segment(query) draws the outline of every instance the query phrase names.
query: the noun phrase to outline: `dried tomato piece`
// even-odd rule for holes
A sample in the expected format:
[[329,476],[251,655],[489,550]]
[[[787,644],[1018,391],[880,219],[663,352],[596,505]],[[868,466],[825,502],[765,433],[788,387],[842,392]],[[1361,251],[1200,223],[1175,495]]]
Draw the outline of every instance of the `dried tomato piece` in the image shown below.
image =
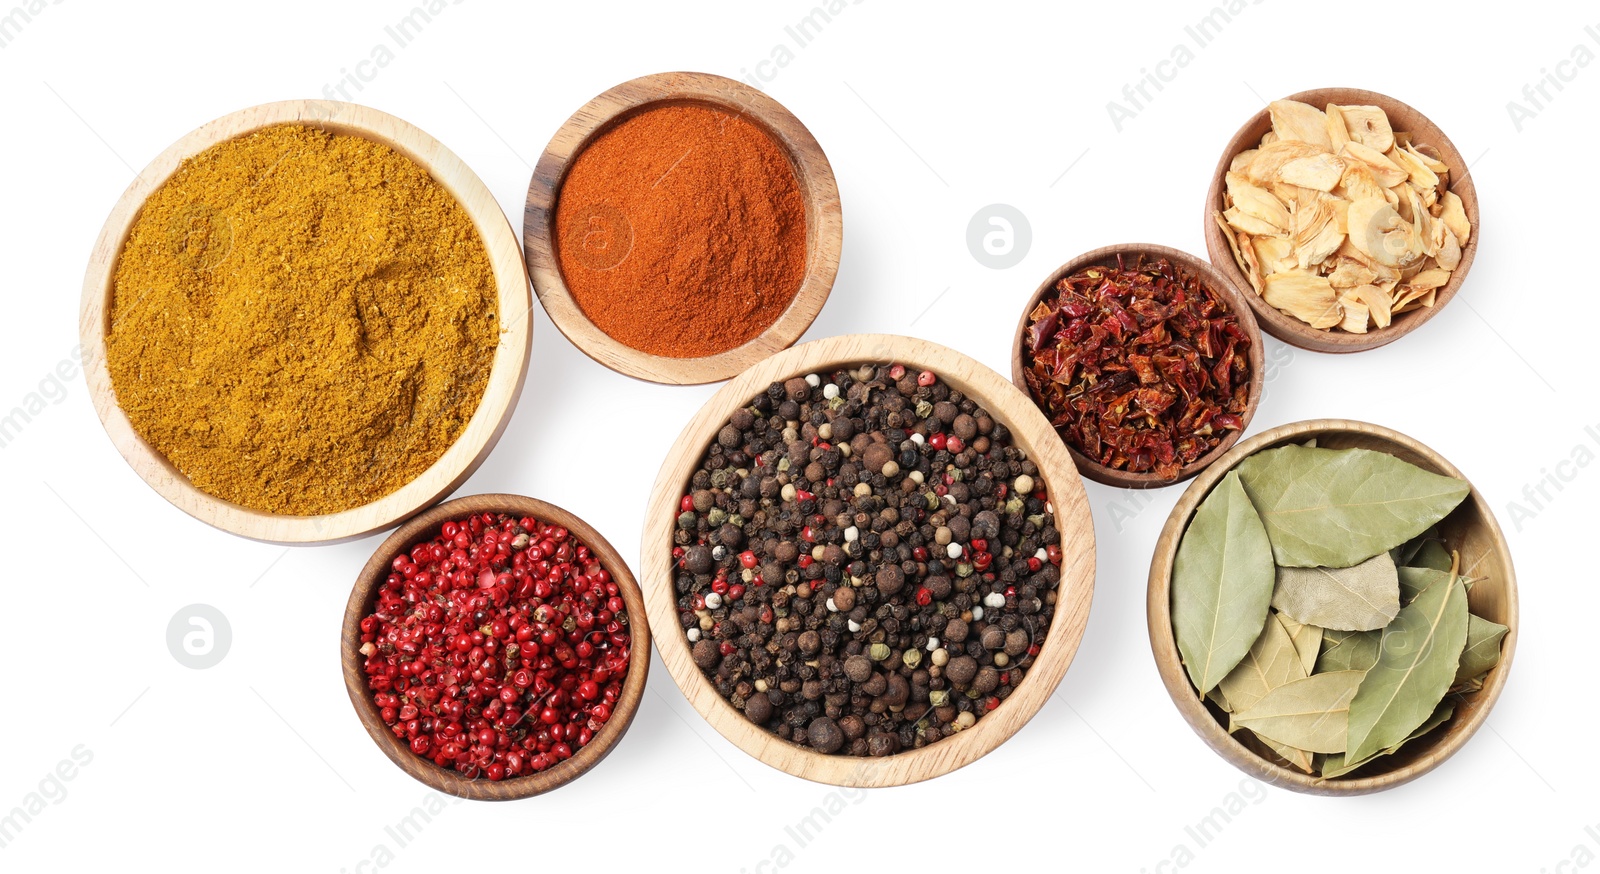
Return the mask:
[[1091,266],[1057,281],[1029,314],[1024,352],[1024,379],[1033,397],[1067,444],[1106,467],[1171,479],[1219,444],[1227,432],[1241,430],[1252,378],[1248,337],[1232,311],[1197,278],[1162,258],[1147,264],[1142,257],[1129,266],[1118,256],[1115,266]]

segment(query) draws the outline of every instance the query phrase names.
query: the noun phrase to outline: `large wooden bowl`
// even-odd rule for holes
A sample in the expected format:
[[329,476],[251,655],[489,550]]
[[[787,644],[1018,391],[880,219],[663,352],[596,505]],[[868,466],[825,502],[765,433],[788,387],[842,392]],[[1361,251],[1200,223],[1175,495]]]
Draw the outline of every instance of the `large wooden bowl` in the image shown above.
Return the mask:
[[[340,658],[347,693],[359,719],[373,741],[396,766],[427,786],[462,798],[496,801],[520,799],[551,791],[583,775],[605,758],[628,731],[642,698],[650,662],[650,633],[642,593],[628,566],[612,546],[590,525],[562,508],[533,498],[503,494],[483,494],[450,500],[416,516],[384,540],[360,572],[349,598],[341,627]],[[498,781],[468,778],[415,754],[384,725],[362,669],[360,621],[371,611],[377,592],[389,573],[394,556],[438,535],[442,523],[488,512],[529,517],[564,527],[590,548],[621,589],[631,634],[629,669],[611,716],[599,732],[571,757],[540,773]]]
[[[509,419],[525,377],[531,342],[529,283],[514,234],[494,197],[473,171],[441,143],[405,121],[367,107],[345,103],[305,100],[261,105],[227,115],[189,133],[158,156],[130,185],[109,216],[92,252],[82,294],[80,328],[85,373],[94,406],[115,447],[146,483],[175,506],[205,523],[252,539],[286,543],[328,542],[349,539],[387,527],[442,498],[466,480],[493,448]],[[169,179],[185,160],[217,144],[266,127],[285,123],[301,124],[338,134],[359,136],[389,146],[423,167],[462,204],[483,241],[497,282],[500,340],[482,398],[462,434],[427,470],[399,489],[364,506],[324,515],[296,516],[269,513],[228,502],[200,490],[137,433],[118,404],[105,359],[116,263],[147,198]]]
[[[654,486],[646,516],[640,560],[650,620],[659,653],[683,694],[719,733],[746,752],[773,767],[802,778],[841,786],[880,787],[913,783],[953,771],[985,755],[1017,732],[1050,697],[1073,659],[1087,622],[1094,582],[1094,532],[1085,490],[1060,442],[1036,408],[997,373],[954,350],[917,339],[886,335],[846,335],[807,343],[770,357],[724,386],[696,413],[671,449]],[[877,759],[823,754],[783,740],[751,722],[721,696],[692,660],[690,645],[678,619],[673,582],[672,535],[680,500],[706,449],[732,413],[777,380],[864,364],[891,362],[937,372],[940,378],[973,399],[1010,428],[1015,443],[1038,466],[1053,505],[1063,559],[1055,613],[1037,661],[1013,693],[971,728],[920,748]]]
[[1270,305],[1256,293],[1233,258],[1232,250],[1213,214],[1222,209],[1226,174],[1233,159],[1239,152],[1258,147],[1261,138],[1272,126],[1266,107],[1246,121],[1223,150],[1205,200],[1204,230],[1209,259],[1225,277],[1246,292],[1245,296],[1265,331],[1284,342],[1313,351],[1335,353],[1359,352],[1389,344],[1422,326],[1452,299],[1465,280],[1476,254],[1481,228],[1478,200],[1467,162],[1442,130],[1423,114],[1407,104],[1381,93],[1351,88],[1322,88],[1291,94],[1288,98],[1323,109],[1329,103],[1344,105],[1372,105],[1384,109],[1394,131],[1410,132],[1419,150],[1430,151],[1450,168],[1450,189],[1460,197],[1473,229],[1469,241],[1462,248],[1461,260],[1446,285],[1438,290],[1433,307],[1423,307],[1395,316],[1387,328],[1372,328],[1364,335],[1335,329],[1319,330]]
[[1484,723],[1502,691],[1512,663],[1520,627],[1515,575],[1508,547],[1487,501],[1477,489],[1438,526],[1446,544],[1460,552],[1462,572],[1479,579],[1468,592],[1471,612],[1510,628],[1503,640],[1500,660],[1478,692],[1466,696],[1444,727],[1405,745],[1398,753],[1378,759],[1344,777],[1329,779],[1307,774],[1251,750],[1227,732],[1225,722],[1209,709],[1188,679],[1176,647],[1171,617],[1170,580],[1178,542],[1201,501],[1222,478],[1246,457],[1267,448],[1314,439],[1323,448],[1361,448],[1384,452],[1433,473],[1466,479],[1456,467],[1434,450],[1403,434],[1379,426],[1348,420],[1311,420],[1278,427],[1242,442],[1190,485],[1170,515],[1160,535],[1151,564],[1147,593],[1147,615],[1152,651],[1166,689],[1186,721],[1209,747],[1248,775],[1297,791],[1320,795],[1360,795],[1393,788],[1428,773],[1461,748]]
[[[838,191],[830,165],[819,144],[799,119],[767,94],[736,81],[711,74],[678,72],[648,75],[614,86],[578,110],[555,134],[537,164],[528,191],[524,224],[526,261],[538,298],[555,325],[579,350],[606,367],[635,378],[664,384],[700,384],[729,378],[766,357],[795,343],[814,321],[831,292],[838,267],[842,241],[842,216]],[[597,327],[579,308],[562,275],[557,258],[554,219],[561,188],[573,160],[596,137],[647,107],[677,103],[701,104],[742,115],[768,132],[788,155],[807,205],[806,271],[801,285],[787,308],[764,332],[737,348],[700,358],[677,358],[648,354],[619,342]]]
[[1025,378],[1024,342],[1028,327],[1028,315],[1060,279],[1091,266],[1114,266],[1119,255],[1129,267],[1141,256],[1148,262],[1164,257],[1178,268],[1195,276],[1237,316],[1241,328],[1250,339],[1249,359],[1252,373],[1248,405],[1243,415],[1240,429],[1228,433],[1211,451],[1182,468],[1176,478],[1164,478],[1151,473],[1138,473],[1111,468],[1092,460],[1070,445],[1064,446],[1082,475],[1101,484],[1124,488],[1160,488],[1191,478],[1226,453],[1248,427],[1260,403],[1264,382],[1265,367],[1261,333],[1246,299],[1249,293],[1220,273],[1204,260],[1183,251],[1159,245],[1134,243],[1102,247],[1082,254],[1065,263],[1046,278],[1027,301],[1019,317],[1011,354],[1011,376],[1013,384],[1032,400],[1032,395]]

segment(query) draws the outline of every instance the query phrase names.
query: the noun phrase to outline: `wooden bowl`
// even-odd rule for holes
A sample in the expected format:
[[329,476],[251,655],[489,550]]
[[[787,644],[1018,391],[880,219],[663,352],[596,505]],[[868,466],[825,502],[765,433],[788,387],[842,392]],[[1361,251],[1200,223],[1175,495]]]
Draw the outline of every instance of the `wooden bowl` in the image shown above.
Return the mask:
[[[413,518],[385,539],[360,572],[348,601],[341,629],[340,657],[347,694],[364,728],[377,746],[400,769],[431,788],[463,798],[493,801],[513,800],[546,793],[582,776],[607,756],[627,732],[639,706],[645,687],[650,661],[650,634],[642,592],[622,557],[593,527],[564,509],[533,498],[504,494],[481,494],[446,501]],[[371,611],[378,590],[389,573],[393,557],[436,535],[444,522],[486,512],[531,517],[566,528],[593,551],[621,589],[632,635],[629,667],[620,696],[602,730],[570,758],[542,772],[504,780],[470,779],[415,754],[384,725],[368,688],[362,666],[360,621]]]
[[[1028,400],[987,367],[952,349],[909,337],[861,334],[840,336],[807,343],[772,356],[725,385],[692,418],[671,449],[654,485],[644,526],[641,563],[650,620],[660,655],[683,694],[719,733],[747,753],[784,772],[818,782],[851,787],[882,787],[915,783],[956,770],[987,754],[1017,732],[1050,697],[1073,659],[1087,621],[1094,583],[1094,532],[1084,487],[1045,419]],[[946,382],[983,405],[995,418],[1009,426],[1015,442],[1039,468],[1053,505],[1063,558],[1058,599],[1049,631],[1034,667],[1010,696],[971,728],[921,748],[875,759],[823,754],[783,740],[751,722],[721,696],[692,660],[690,645],[678,620],[673,583],[672,537],[680,499],[706,450],[731,414],[776,380],[874,362],[895,362],[912,369],[932,369]]]
[[[814,321],[832,290],[839,263],[842,240],[841,204],[831,166],[817,141],[798,119],[774,99],[737,81],[705,73],[676,72],[648,75],[614,86],[578,110],[555,134],[537,164],[528,191],[524,224],[526,261],[538,298],[556,326],[579,350],[610,369],[643,380],[667,384],[700,384],[729,378],[775,352],[793,345]],[[696,358],[678,358],[648,354],[611,338],[584,314],[567,287],[557,262],[554,219],[560,191],[572,161],[594,138],[647,107],[675,103],[701,104],[742,115],[767,131],[788,154],[807,204],[807,266],[803,282],[785,311],[764,332],[743,345],[715,355]]]
[[1149,473],[1136,473],[1107,467],[1089,458],[1057,436],[1082,475],[1096,482],[1116,487],[1144,489],[1169,486],[1194,476],[1228,451],[1248,427],[1260,403],[1264,382],[1265,363],[1260,330],[1246,302],[1247,295],[1238,289],[1245,287],[1229,280],[1202,259],[1183,251],[1159,245],[1135,243],[1102,247],[1082,254],[1065,263],[1044,280],[1023,307],[1013,341],[1011,360],[1012,383],[1033,401],[1032,394],[1026,382],[1023,346],[1028,326],[1028,316],[1045,294],[1051,291],[1057,281],[1089,266],[1114,266],[1119,254],[1129,266],[1140,255],[1148,261],[1164,257],[1179,268],[1195,276],[1238,316],[1240,326],[1250,339],[1249,359],[1252,372],[1249,403],[1242,416],[1241,428],[1226,435],[1218,445],[1199,459],[1183,467],[1176,478],[1168,479]]
[[[150,487],[184,512],[217,528],[257,540],[287,543],[327,542],[350,539],[389,526],[447,495],[468,478],[493,448],[510,417],[524,380],[531,345],[530,288],[515,237],[495,198],[477,176],[439,141],[399,118],[356,104],[303,100],[265,104],[230,114],[197,128],[164,151],[129,186],[109,216],[91,254],[81,301],[80,331],[85,373],[95,408],[115,447]],[[106,363],[105,345],[116,263],[145,201],[188,159],[212,146],[272,125],[301,124],[338,134],[359,136],[389,146],[423,167],[462,204],[484,242],[497,283],[501,336],[481,401],[461,435],[426,471],[399,489],[369,504],[336,513],[308,516],[274,514],[234,504],[200,490],[137,433],[118,404]]]
[[1152,651],[1165,687],[1181,714],[1203,741],[1226,760],[1253,777],[1300,792],[1319,795],[1361,795],[1392,788],[1423,776],[1459,750],[1484,723],[1505,686],[1520,629],[1515,575],[1507,544],[1487,501],[1477,489],[1439,525],[1445,542],[1460,552],[1463,571],[1481,579],[1469,591],[1469,609],[1480,616],[1508,626],[1500,659],[1479,692],[1466,696],[1445,726],[1348,775],[1331,779],[1309,775],[1257,754],[1227,732],[1225,724],[1208,708],[1187,677],[1177,650],[1170,615],[1170,582],[1175,554],[1184,530],[1201,501],[1226,474],[1247,457],[1266,448],[1316,439],[1318,446],[1328,448],[1362,448],[1384,452],[1429,471],[1466,480],[1459,470],[1440,454],[1405,434],[1362,422],[1332,419],[1305,421],[1275,428],[1241,443],[1188,487],[1169,517],[1159,537],[1151,565],[1147,593],[1147,615]]
[[1320,88],[1294,94],[1287,97],[1322,109],[1328,104],[1378,106],[1385,111],[1394,130],[1412,133],[1418,149],[1431,152],[1450,167],[1450,189],[1460,197],[1472,227],[1472,233],[1447,284],[1438,290],[1434,307],[1423,307],[1395,316],[1389,327],[1357,334],[1336,330],[1318,330],[1266,303],[1254,290],[1235,261],[1231,248],[1214,218],[1214,212],[1223,208],[1224,178],[1235,155],[1257,146],[1272,124],[1266,107],[1244,124],[1224,148],[1207,194],[1204,216],[1204,232],[1209,258],[1219,271],[1241,289],[1265,331],[1280,340],[1311,351],[1335,353],[1358,352],[1386,345],[1421,327],[1451,300],[1466,278],[1478,248],[1481,226],[1477,197],[1466,160],[1440,128],[1418,110],[1387,95],[1361,89],[1345,88]]

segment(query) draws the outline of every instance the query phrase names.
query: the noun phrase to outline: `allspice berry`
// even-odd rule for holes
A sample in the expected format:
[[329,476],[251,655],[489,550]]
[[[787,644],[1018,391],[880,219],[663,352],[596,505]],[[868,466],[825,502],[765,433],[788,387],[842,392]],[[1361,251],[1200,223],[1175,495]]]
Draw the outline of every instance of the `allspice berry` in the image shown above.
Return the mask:
[[832,598],[834,605],[838,612],[845,613],[849,612],[854,608],[856,600],[856,595],[854,590],[848,586],[842,586],[834,591]]
[[709,638],[703,638],[694,644],[692,651],[692,656],[695,663],[702,671],[710,671],[717,667],[721,659],[718,644]]
[[769,698],[766,694],[757,694],[746,700],[744,710],[746,717],[758,725],[766,723],[771,717],[774,709]]
[[973,688],[984,695],[994,691],[999,686],[999,672],[994,668],[987,665],[979,669],[973,681]]
[[849,681],[860,684],[871,678],[873,671],[872,661],[868,657],[861,655],[854,655],[844,661],[844,672]]
[[968,623],[959,617],[954,617],[949,620],[945,627],[942,639],[948,642],[957,643],[964,642],[969,634],[969,628]]
[[1006,644],[1006,633],[997,625],[989,625],[981,635],[980,641],[984,649],[993,651],[1001,649]]
[[965,689],[971,684],[978,672],[978,666],[976,661],[972,656],[963,655],[950,660],[945,669],[945,678],[958,689]]
[[1006,635],[1004,650],[1007,654],[1013,657],[1019,656],[1028,650],[1030,643],[1029,633],[1021,628],[1016,628]]
[[905,579],[904,573],[898,565],[888,564],[879,569],[875,576],[875,583],[880,593],[886,597],[896,595],[904,586]]
[[838,751],[845,741],[845,735],[839,726],[834,720],[824,716],[811,721],[807,729],[807,741],[814,748],[821,752],[830,754]]
[[684,554],[684,566],[687,571],[695,575],[711,573],[714,566],[711,549],[702,545],[688,547]]
[[820,635],[814,630],[808,630],[801,633],[797,640],[797,644],[801,652],[807,655],[813,655],[819,651],[821,646],[821,642]]

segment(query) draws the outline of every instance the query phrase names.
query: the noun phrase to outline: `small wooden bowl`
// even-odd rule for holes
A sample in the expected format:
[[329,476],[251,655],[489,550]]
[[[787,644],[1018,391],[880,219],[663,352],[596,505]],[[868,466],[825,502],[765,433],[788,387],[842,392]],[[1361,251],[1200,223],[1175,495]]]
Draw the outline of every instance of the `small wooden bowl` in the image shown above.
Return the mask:
[[1506,542],[1487,500],[1477,489],[1439,525],[1445,542],[1460,552],[1463,572],[1481,579],[1469,590],[1469,605],[1473,613],[1510,627],[1503,640],[1500,660],[1479,692],[1466,696],[1445,726],[1346,776],[1329,779],[1307,774],[1252,751],[1232,735],[1200,697],[1186,675],[1175,642],[1170,610],[1170,579],[1178,543],[1196,508],[1213,487],[1242,460],[1263,449],[1314,439],[1322,448],[1362,448],[1384,452],[1434,473],[1466,479],[1447,459],[1417,440],[1387,428],[1356,421],[1330,419],[1305,421],[1274,428],[1240,444],[1189,486],[1164,525],[1153,556],[1147,590],[1147,617],[1152,650],[1165,687],[1183,717],[1207,745],[1246,774],[1300,792],[1318,795],[1361,795],[1393,788],[1428,773],[1461,748],[1484,723],[1504,688],[1520,631],[1515,573]]
[[1434,307],[1422,307],[1394,317],[1389,327],[1356,334],[1335,329],[1319,330],[1270,305],[1256,293],[1236,263],[1230,245],[1215,220],[1214,212],[1222,209],[1226,174],[1233,159],[1239,152],[1258,147],[1261,137],[1272,128],[1269,113],[1265,107],[1241,127],[1223,150],[1206,197],[1204,232],[1209,258],[1219,271],[1241,289],[1265,331],[1278,339],[1307,350],[1334,353],[1360,352],[1388,344],[1415,330],[1445,307],[1462,285],[1474,260],[1481,229],[1478,200],[1466,160],[1441,129],[1418,110],[1385,94],[1354,88],[1319,88],[1290,95],[1287,99],[1301,101],[1322,110],[1329,103],[1344,105],[1369,105],[1383,108],[1394,130],[1411,133],[1418,148],[1431,151],[1450,168],[1450,189],[1460,197],[1473,229],[1469,241],[1462,249],[1461,260],[1445,286],[1438,289]]
[[[493,195],[471,169],[441,143],[405,121],[365,106],[327,101],[305,100],[265,104],[236,112],[203,125],[165,150],[134,180],[113,209],[92,251],[81,300],[80,331],[86,377],[94,406],[115,447],[151,488],[187,514],[218,528],[257,540],[285,543],[329,542],[350,539],[391,525],[453,491],[475,471],[499,439],[521,392],[531,347],[531,320],[525,317],[532,304],[528,280],[514,234]],[[273,514],[231,503],[199,489],[135,431],[117,400],[106,363],[106,344],[117,261],[147,198],[166,182],[185,160],[213,146],[266,127],[282,124],[301,124],[338,134],[358,136],[386,145],[422,166],[462,204],[483,240],[497,283],[501,337],[482,398],[462,434],[427,470],[401,488],[369,504],[336,513],[311,516]]]
[[[523,233],[527,264],[538,298],[558,329],[581,351],[607,368],[643,380],[666,384],[698,384],[727,379],[773,353],[793,345],[815,319],[832,290],[839,263],[842,241],[842,213],[832,169],[821,147],[800,120],[767,94],[733,80],[705,73],[675,72],[644,76],[613,87],[583,106],[558,130],[536,165],[527,196]],[[702,104],[742,115],[766,130],[788,154],[807,203],[807,267],[803,282],[786,310],[764,332],[743,345],[715,355],[696,358],[677,358],[648,354],[613,339],[587,318],[572,296],[557,262],[554,218],[561,188],[571,163],[594,138],[649,106],[676,103]]]
[[[1016,733],[1050,697],[1072,661],[1087,621],[1094,583],[1094,532],[1085,490],[1060,443],[1037,408],[993,371],[957,351],[925,341],[901,336],[861,334],[834,337],[803,344],[766,359],[721,388],[690,421],[670,451],[653,488],[644,527],[641,562],[651,625],[660,655],[683,694],[720,734],[749,754],[771,766],[798,777],[833,785],[874,788],[915,783],[953,771],[982,757]],[[825,372],[872,362],[896,362],[910,369],[930,369],[1009,426],[1015,442],[1039,468],[1053,506],[1063,559],[1055,613],[1037,662],[1011,696],[967,730],[924,747],[877,759],[823,754],[783,740],[751,722],[721,696],[692,660],[691,649],[678,618],[673,585],[672,535],[681,497],[707,448],[733,412],[772,383],[812,372]]]
[[1265,367],[1261,333],[1240,286],[1231,281],[1198,257],[1177,249],[1151,244],[1123,244],[1103,247],[1084,253],[1065,263],[1041,283],[1022,310],[1014,338],[1011,359],[1011,378],[1014,385],[1035,403],[1025,378],[1024,347],[1029,315],[1042,298],[1061,279],[1090,266],[1114,266],[1119,254],[1129,266],[1141,255],[1148,261],[1165,258],[1178,268],[1195,276],[1237,315],[1242,329],[1250,339],[1249,359],[1252,372],[1249,403],[1242,417],[1241,428],[1226,435],[1219,444],[1202,457],[1182,468],[1176,478],[1168,479],[1149,473],[1137,473],[1110,468],[1090,459],[1058,436],[1082,475],[1096,482],[1114,487],[1143,489],[1169,486],[1194,476],[1228,451],[1248,427],[1259,405],[1263,388]]
[[[506,494],[482,494],[446,501],[411,519],[383,541],[360,572],[347,603],[341,630],[340,657],[346,690],[359,719],[373,741],[396,766],[429,787],[462,798],[493,801],[513,800],[546,793],[582,776],[607,756],[628,730],[644,693],[650,661],[650,632],[642,592],[625,562],[612,546],[589,524],[560,507],[532,498]],[[611,717],[590,742],[571,757],[542,772],[500,781],[466,778],[414,753],[383,724],[362,670],[360,621],[371,611],[378,591],[389,573],[393,558],[416,544],[437,536],[442,523],[486,512],[530,517],[566,528],[593,551],[618,585],[626,606],[631,636],[629,670]]]

